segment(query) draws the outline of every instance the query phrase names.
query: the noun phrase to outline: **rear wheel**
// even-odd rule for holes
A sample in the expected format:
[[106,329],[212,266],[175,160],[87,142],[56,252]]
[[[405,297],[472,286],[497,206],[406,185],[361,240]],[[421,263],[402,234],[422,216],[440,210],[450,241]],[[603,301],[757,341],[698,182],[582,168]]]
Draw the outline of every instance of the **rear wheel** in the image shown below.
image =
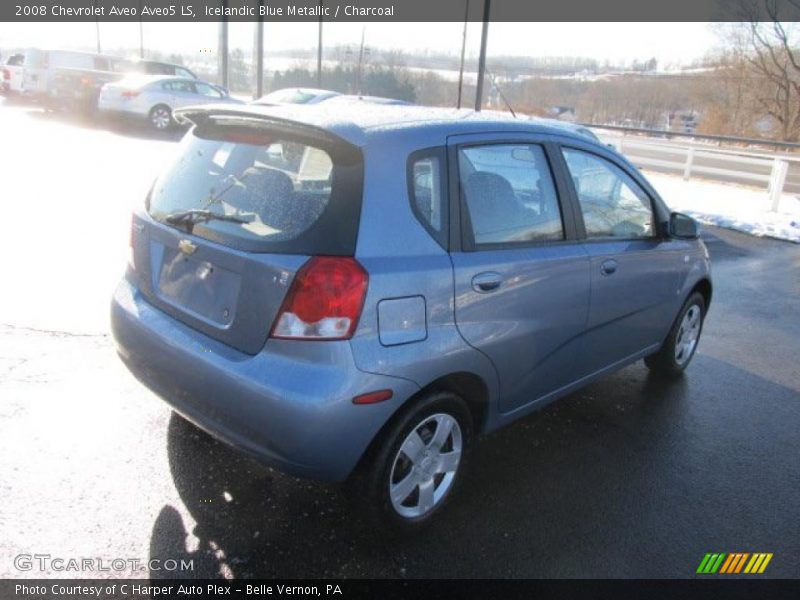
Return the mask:
[[166,131],[172,124],[172,116],[171,109],[165,105],[157,105],[150,110],[149,117],[149,122],[153,128],[159,131]]
[[446,392],[438,392],[423,397],[395,421],[371,450],[350,481],[351,496],[360,512],[367,515],[376,524],[404,533],[416,531],[428,524],[450,499],[463,477],[472,443],[473,434],[471,414],[463,401],[456,395]]
[[694,356],[701,333],[706,310],[705,301],[702,295],[696,292],[690,296],[684,305],[663,345],[659,351],[645,359],[645,363],[653,372],[669,376],[675,376],[681,374],[686,368]]

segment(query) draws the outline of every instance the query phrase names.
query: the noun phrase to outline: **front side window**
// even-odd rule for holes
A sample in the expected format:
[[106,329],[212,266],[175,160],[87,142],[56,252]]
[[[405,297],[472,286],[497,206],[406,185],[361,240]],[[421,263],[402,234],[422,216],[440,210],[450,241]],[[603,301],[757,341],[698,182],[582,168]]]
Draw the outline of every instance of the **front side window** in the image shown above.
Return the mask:
[[577,193],[588,239],[621,238],[625,239],[653,237],[654,233],[654,221],[651,201],[645,192],[621,169],[612,163],[591,153],[564,147],[563,152]]
[[417,217],[441,245],[446,245],[446,221],[443,179],[443,164],[440,156],[436,154],[412,159],[410,173],[410,186],[412,206]]
[[209,97],[218,99],[222,97],[222,95],[219,90],[207,84],[201,83],[196,83],[195,85],[197,92],[201,95]]
[[459,172],[462,197],[468,213],[471,231],[475,244],[518,244],[564,239],[564,233],[557,195],[547,159],[541,146],[532,144],[494,144],[490,145],[464,147],[459,150]]

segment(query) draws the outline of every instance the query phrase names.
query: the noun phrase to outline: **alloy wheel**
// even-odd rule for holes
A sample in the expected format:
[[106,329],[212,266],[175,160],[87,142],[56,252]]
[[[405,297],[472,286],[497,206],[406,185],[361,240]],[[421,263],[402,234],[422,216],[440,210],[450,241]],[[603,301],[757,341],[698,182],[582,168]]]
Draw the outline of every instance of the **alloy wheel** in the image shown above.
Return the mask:
[[701,322],[701,308],[695,304],[690,307],[686,312],[682,320],[675,342],[675,360],[677,364],[682,366],[688,362],[692,355],[696,347],[700,332]]
[[452,487],[461,461],[463,446],[461,429],[457,420],[448,414],[438,413],[427,417],[412,429],[403,441],[393,461],[389,479],[389,496],[394,510],[401,516],[407,518],[418,518],[423,517],[439,506]]
[[171,116],[169,110],[163,107],[155,109],[152,113],[151,117],[151,121],[155,128],[161,130],[163,130],[170,126]]

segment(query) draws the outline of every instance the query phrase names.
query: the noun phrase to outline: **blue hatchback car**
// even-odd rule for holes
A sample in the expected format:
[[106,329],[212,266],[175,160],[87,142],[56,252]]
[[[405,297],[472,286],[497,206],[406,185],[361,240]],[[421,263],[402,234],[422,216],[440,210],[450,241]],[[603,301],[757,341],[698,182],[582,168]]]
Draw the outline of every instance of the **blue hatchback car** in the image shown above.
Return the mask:
[[712,292],[708,254],[691,217],[671,212],[646,180],[624,157],[579,130],[543,120],[517,120],[489,114],[418,107],[273,107],[221,105],[182,109],[175,116],[193,124],[173,163],[167,166],[132,220],[130,265],[112,301],[112,325],[120,357],[139,380],[166,400],[179,414],[216,437],[287,473],[331,482],[346,481],[363,508],[380,521],[408,531],[421,527],[440,511],[462,479],[475,436],[511,422],[597,378],[641,359],[660,374],[679,375],[693,359]]

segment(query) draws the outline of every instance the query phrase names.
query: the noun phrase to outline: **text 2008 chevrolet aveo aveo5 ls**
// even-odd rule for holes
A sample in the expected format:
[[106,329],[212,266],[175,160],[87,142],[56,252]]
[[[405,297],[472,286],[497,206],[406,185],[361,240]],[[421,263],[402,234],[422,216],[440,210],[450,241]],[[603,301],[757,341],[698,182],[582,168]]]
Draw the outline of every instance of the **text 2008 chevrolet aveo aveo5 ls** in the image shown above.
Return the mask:
[[331,482],[346,481],[363,508],[386,523],[408,530],[425,524],[443,507],[461,480],[475,435],[502,426],[602,375],[643,358],[650,368],[665,374],[680,374],[693,357],[712,293],[708,254],[690,217],[670,212],[653,188],[623,157],[585,134],[558,123],[504,119],[496,115],[407,107],[272,108],[219,106],[183,110],[182,118],[194,124],[176,158],[156,181],[143,208],[132,216],[130,265],[112,301],[112,323],[119,354],[133,373],[190,421],[219,438],[288,473]]

